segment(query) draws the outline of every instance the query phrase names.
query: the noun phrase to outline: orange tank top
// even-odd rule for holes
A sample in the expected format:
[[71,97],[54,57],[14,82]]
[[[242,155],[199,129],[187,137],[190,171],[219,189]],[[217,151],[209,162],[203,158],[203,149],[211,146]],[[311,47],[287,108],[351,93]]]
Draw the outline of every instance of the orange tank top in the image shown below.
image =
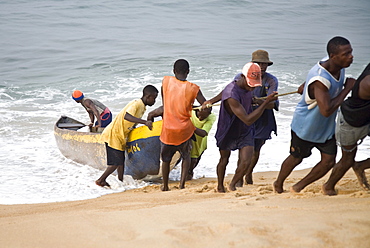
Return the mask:
[[187,81],[181,81],[172,76],[165,76],[162,81],[163,107],[164,105],[163,122],[162,131],[159,139],[165,144],[170,145],[179,145],[190,139],[194,132],[195,128],[190,119],[192,108],[200,87],[197,85]]

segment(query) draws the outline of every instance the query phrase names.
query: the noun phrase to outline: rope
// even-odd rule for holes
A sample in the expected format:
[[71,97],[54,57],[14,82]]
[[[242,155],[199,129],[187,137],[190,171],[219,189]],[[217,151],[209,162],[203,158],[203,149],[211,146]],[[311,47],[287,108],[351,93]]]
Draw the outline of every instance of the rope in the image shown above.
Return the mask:
[[[214,106],[218,106],[221,104],[219,103],[217,104],[208,104],[207,103],[206,108],[209,108]],[[191,109],[196,110],[200,110],[202,106],[197,106],[199,107],[194,107]]]
[[[292,94],[298,93],[298,91],[294,91],[292,92],[284,93],[276,95],[276,97],[283,96],[287,95]],[[208,104],[207,103],[206,108],[209,108],[214,106],[218,106],[221,104],[219,103],[215,104]],[[191,109],[196,110],[200,110],[202,106],[197,106],[199,107],[194,107]],[[261,99],[263,100],[267,98],[267,96],[265,97],[255,98],[257,99]]]
[[[284,93],[276,95],[276,97],[283,96],[287,95],[292,94],[298,93],[298,91],[294,91],[292,92]],[[267,98],[267,95],[266,97],[261,97],[256,99],[262,99],[263,100]]]

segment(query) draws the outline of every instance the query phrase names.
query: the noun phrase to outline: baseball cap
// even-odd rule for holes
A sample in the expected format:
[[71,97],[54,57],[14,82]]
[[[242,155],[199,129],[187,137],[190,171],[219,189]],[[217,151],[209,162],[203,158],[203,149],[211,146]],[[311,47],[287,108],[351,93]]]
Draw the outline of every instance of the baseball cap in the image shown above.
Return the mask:
[[247,84],[251,87],[253,87],[262,86],[261,79],[261,70],[259,65],[255,63],[251,62],[250,62],[243,66],[242,73],[246,78]]
[[75,90],[72,94],[72,98],[76,101],[80,100],[84,98],[84,96],[82,92],[78,90]]

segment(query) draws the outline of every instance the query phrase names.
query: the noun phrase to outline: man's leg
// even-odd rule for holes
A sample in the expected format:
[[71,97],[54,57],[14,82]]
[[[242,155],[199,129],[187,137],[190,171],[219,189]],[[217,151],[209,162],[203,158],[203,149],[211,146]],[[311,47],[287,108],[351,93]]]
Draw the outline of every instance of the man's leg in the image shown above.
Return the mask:
[[188,155],[182,158],[181,176],[180,185],[180,189],[184,189],[185,188],[185,184],[186,180],[189,170],[190,166],[190,162],[191,158],[190,157],[190,152]]
[[297,193],[304,189],[306,186],[319,179],[325,175],[335,164],[335,160],[336,154],[335,155],[331,155],[327,154],[321,152],[321,161],[313,167],[313,169],[302,179],[291,187],[291,191]]
[[187,176],[187,180],[192,180],[193,176],[193,171],[197,164],[198,164],[199,158],[191,158],[189,171],[188,172]]
[[239,149],[238,166],[236,170],[232,180],[230,183],[229,188],[231,191],[235,191],[236,189],[236,184],[241,180],[242,180],[248,168],[251,164],[251,162],[253,154],[253,146],[246,146]]
[[202,154],[197,158],[191,158],[190,165],[190,167],[187,180],[191,180],[193,177],[193,171],[199,163],[200,159],[201,159],[202,155],[204,152],[202,152]]
[[[124,151],[114,149],[110,147],[109,147],[107,143],[105,143],[107,159],[107,163],[108,165],[105,171],[99,179],[95,181],[96,184],[103,187],[105,186],[110,187],[110,185],[106,182],[106,178],[111,174],[117,169],[118,170],[118,176],[121,181],[123,180],[123,173],[124,167],[125,157]],[[120,172],[122,172],[122,175],[120,175]]]
[[[243,179],[244,178],[241,178],[235,185],[235,187],[243,187],[243,182],[244,184]],[[237,164],[237,168],[240,168],[240,163],[243,162],[239,159],[238,158]]]
[[279,194],[283,192],[283,184],[286,178],[288,177],[295,167],[301,163],[303,159],[299,157],[300,158],[296,158],[291,155],[289,155],[284,161],[282,165],[276,181],[273,184],[274,191]]
[[368,182],[364,171],[366,170],[364,169],[369,169],[370,167],[370,158],[367,159],[359,162],[355,162],[355,164],[353,167],[353,169],[358,179],[361,186],[366,190],[370,190],[370,186]]
[[253,178],[252,174],[255,167],[259,159],[260,153],[260,151],[254,151],[253,154],[251,164],[248,168],[245,177],[245,183],[248,184],[253,184]]
[[162,175],[163,185],[161,186],[161,190],[164,191],[168,191],[169,189],[168,185],[170,169],[170,163],[174,154],[176,150],[176,148],[172,146],[168,145],[166,145],[162,143],[161,151],[162,167]]
[[168,186],[168,182],[170,169],[170,162],[162,162],[162,174],[163,184],[161,188],[162,191],[167,191],[169,190]]
[[111,174],[119,167],[124,167],[122,166],[118,166],[108,165],[107,169],[104,172],[101,177],[97,180],[94,182],[99,186],[105,187],[104,186],[110,187],[110,185],[106,182],[106,178]]
[[342,157],[338,163],[334,166],[330,176],[327,182],[322,186],[323,194],[328,195],[336,195],[335,187],[336,183],[340,180],[349,169],[354,166],[355,162],[355,158],[357,150],[357,148],[350,152],[346,152],[354,148],[356,146],[343,146],[342,149]]
[[179,146],[177,146],[177,150],[180,152],[182,159],[181,174],[180,185],[180,189],[181,189],[185,188],[185,184],[187,176],[189,172],[191,160],[192,140],[190,139],[186,141]]
[[219,162],[217,166],[217,170],[218,184],[217,188],[218,192],[223,193],[225,193],[226,192],[223,184],[225,175],[226,167],[229,161],[229,159],[231,152],[230,150],[220,150],[220,157]]
[[[258,161],[259,157],[259,150],[258,152],[254,151],[252,157],[252,159],[250,165],[247,170],[245,176],[245,184],[253,184],[253,180],[252,176],[253,170]],[[243,183],[243,178],[236,183],[236,187],[242,187],[244,182]],[[239,165],[239,160],[238,162],[238,167]]]
[[265,144],[266,140],[259,139],[255,139],[254,150],[252,158],[251,165],[249,166],[245,176],[245,183],[248,184],[253,184],[253,179],[252,174],[255,167],[259,159],[260,153],[260,151],[263,145]]
[[117,171],[118,175],[118,179],[123,182],[124,172],[125,167],[123,166],[118,166]]
[[[179,147],[178,146],[168,145],[161,143],[161,149],[162,169],[162,175],[163,185],[161,186],[161,190],[163,191],[167,191],[169,190],[168,185],[168,180],[170,173],[170,164],[174,154],[175,154]],[[182,178],[182,173],[181,176]]]

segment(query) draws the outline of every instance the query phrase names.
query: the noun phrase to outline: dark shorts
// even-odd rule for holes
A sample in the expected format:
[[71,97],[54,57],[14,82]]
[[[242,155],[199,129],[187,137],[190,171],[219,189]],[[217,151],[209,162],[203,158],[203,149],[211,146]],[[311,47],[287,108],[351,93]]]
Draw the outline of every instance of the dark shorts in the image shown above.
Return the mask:
[[252,135],[247,134],[240,137],[236,139],[225,139],[221,142],[218,144],[219,148],[219,150],[223,150],[232,151],[240,149],[247,146],[254,146],[254,139],[252,136]]
[[324,153],[330,155],[336,155],[337,153],[337,148],[336,141],[334,137],[332,139],[328,140],[324,143],[317,143],[306,141],[300,138],[296,135],[296,133],[291,130],[291,136],[292,136],[291,140],[290,153],[293,157],[298,158],[305,158],[309,157],[312,153],[311,152],[312,148],[315,147],[322,153]]
[[260,151],[263,145],[265,144],[266,140],[264,139],[254,139],[254,151]]
[[123,166],[125,161],[125,151],[116,150],[116,149],[109,147],[107,143],[105,143],[106,148],[107,160],[107,165],[118,166]]
[[168,145],[161,142],[161,157],[163,162],[169,162],[171,161],[174,154],[178,151],[180,152],[182,158],[189,156],[190,159],[190,154],[192,147],[192,139],[190,139],[177,146],[175,145]]

